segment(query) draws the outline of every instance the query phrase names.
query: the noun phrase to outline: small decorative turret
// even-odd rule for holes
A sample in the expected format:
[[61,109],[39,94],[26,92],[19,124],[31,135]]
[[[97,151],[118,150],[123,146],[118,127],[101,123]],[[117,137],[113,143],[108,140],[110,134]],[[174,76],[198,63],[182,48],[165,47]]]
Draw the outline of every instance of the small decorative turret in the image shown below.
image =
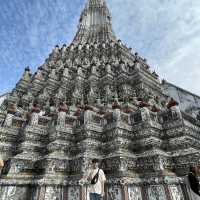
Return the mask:
[[58,91],[57,95],[56,93],[56,98],[60,99],[61,100],[65,100],[65,96],[62,88],[59,88]]
[[31,78],[31,74],[29,66],[28,65],[25,69],[22,79],[28,82],[30,82]]
[[39,70],[35,73],[34,78],[35,79],[37,79],[41,81],[45,78],[44,77],[42,71],[42,69],[40,68],[37,69]]
[[52,55],[51,55],[53,59],[57,59],[59,56],[60,50],[58,45],[57,44],[53,50]]
[[121,109],[120,102],[119,104],[118,97],[118,96],[116,92],[114,99],[114,103],[113,101],[112,108],[115,109]]
[[108,74],[112,74],[111,66],[108,62],[106,65],[106,73]]
[[21,79],[20,80],[16,85],[16,90],[21,93],[24,93],[27,89],[31,81],[31,77],[30,68],[28,67],[26,67],[23,74]]

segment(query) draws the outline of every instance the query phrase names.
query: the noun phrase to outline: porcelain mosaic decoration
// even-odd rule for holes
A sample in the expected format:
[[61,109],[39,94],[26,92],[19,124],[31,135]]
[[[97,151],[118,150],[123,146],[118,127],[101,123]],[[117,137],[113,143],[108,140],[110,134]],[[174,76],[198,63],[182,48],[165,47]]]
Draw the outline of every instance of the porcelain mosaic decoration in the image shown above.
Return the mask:
[[168,98],[163,92],[162,84],[157,73],[152,71],[146,60],[124,45],[115,35],[112,29],[111,15],[104,0],[88,0],[80,18],[78,30],[73,41],[69,46],[55,47],[50,55],[34,74],[27,67],[22,77],[13,90],[5,99],[0,108],[0,155],[5,164],[0,181],[0,200],[86,200],[88,196],[87,192],[88,184],[86,177],[92,159],[97,158],[101,160],[101,167],[105,172],[107,179],[105,187],[105,200],[189,200],[187,185],[184,180],[185,176],[188,172],[189,165],[199,165],[200,122],[192,116],[182,111],[175,100]]

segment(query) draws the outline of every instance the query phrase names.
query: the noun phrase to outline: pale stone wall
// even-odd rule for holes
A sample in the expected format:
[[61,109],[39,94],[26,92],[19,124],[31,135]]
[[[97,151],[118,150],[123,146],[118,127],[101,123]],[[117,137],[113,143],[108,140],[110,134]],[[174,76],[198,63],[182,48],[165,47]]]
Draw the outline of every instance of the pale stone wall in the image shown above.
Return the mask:
[[163,84],[163,88],[166,95],[173,97],[174,99],[180,103],[180,109],[183,111],[185,111],[189,109],[193,109],[193,111],[198,110],[200,109],[200,97],[197,95],[178,87],[170,83],[165,81]]

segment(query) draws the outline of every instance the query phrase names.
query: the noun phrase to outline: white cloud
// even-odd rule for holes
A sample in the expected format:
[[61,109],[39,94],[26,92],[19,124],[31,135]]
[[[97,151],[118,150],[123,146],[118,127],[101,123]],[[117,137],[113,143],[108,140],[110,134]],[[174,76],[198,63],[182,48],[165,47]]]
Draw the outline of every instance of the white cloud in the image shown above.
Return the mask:
[[142,0],[138,1],[128,0],[109,0],[108,3],[113,15],[113,23],[116,34],[121,37],[124,41],[149,60],[149,63],[159,72],[161,76],[176,84],[200,95],[200,88],[197,86],[200,85],[200,74],[199,70],[200,66],[200,58],[199,54],[200,50],[200,0]]

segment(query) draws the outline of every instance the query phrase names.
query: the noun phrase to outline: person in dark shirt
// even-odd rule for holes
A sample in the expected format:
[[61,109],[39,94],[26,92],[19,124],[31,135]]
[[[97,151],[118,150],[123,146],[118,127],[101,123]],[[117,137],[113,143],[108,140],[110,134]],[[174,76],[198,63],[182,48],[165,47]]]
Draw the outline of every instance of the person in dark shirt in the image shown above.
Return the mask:
[[189,171],[188,177],[189,183],[192,191],[199,196],[200,196],[200,190],[199,192],[200,188],[199,181],[197,175],[197,167],[195,167],[191,166],[190,169],[190,173]]

